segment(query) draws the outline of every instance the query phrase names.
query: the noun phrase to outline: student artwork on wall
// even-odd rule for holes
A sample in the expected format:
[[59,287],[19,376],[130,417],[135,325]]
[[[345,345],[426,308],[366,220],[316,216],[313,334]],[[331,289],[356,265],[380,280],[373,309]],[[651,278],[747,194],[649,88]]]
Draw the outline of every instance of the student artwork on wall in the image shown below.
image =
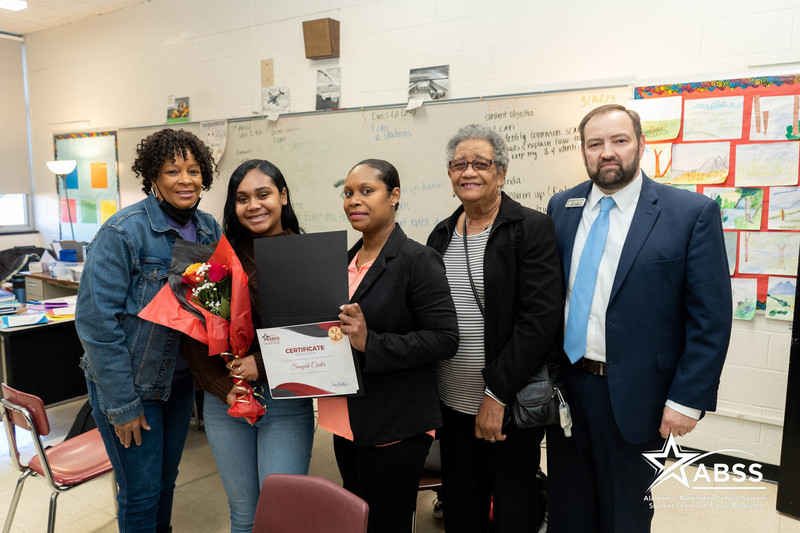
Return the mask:
[[671,171],[672,159],[672,145],[668,143],[645,143],[645,150],[640,163],[642,169],[647,176],[656,181],[662,183],[671,183],[672,177]]
[[75,171],[65,178],[69,205],[57,179],[57,185],[60,202],[60,238],[71,238],[70,223],[71,218],[76,240],[89,242],[102,224],[119,208],[119,194],[117,134],[113,132],[79,133],[54,136],[55,159],[60,160],[74,159],[78,162]]
[[769,277],[765,314],[767,318],[788,321],[793,321],[796,289],[796,278]]
[[682,99],[680,95],[671,97],[648,99],[638,99],[630,101],[628,106],[640,115],[643,133],[647,142],[674,140],[679,134],[681,127]]
[[798,264],[798,254],[800,250],[800,234],[784,232],[739,232],[739,262],[738,269],[739,273],[752,274],[796,275]]
[[798,165],[800,161],[800,142],[794,142],[781,142],[738,145],[736,149],[735,182],[738,186],[798,185]]
[[771,187],[769,197],[768,230],[800,230],[800,187]]
[[756,188],[746,188],[710,187],[705,189],[705,194],[717,202],[720,207],[723,225],[723,229],[737,229],[758,230],[761,226],[763,195],[763,190]]
[[788,96],[761,97],[757,95],[753,97],[749,139],[753,141],[764,141],[771,140],[776,141],[800,139],[800,127],[798,127],[798,117],[800,113],[800,95],[786,95]]
[[724,238],[729,269],[730,275],[733,276],[736,268],[737,252],[737,243],[738,233],[725,231],[724,234]]
[[[683,115],[672,149],[671,184],[695,183],[699,192],[717,201],[720,206],[730,273],[735,294],[734,317],[740,319],[747,315],[745,306],[737,309],[737,301],[746,302],[745,291],[755,291],[758,311],[771,319],[781,319],[793,315],[793,300],[790,309],[777,301],[788,302],[778,291],[791,291],[785,283],[795,284],[800,242],[800,103],[800,74],[784,75],[634,87],[634,103],[642,109],[658,109],[673,106],[676,100],[680,101]],[[714,152],[715,162],[705,157],[706,168],[727,158],[727,174],[721,181],[711,180],[709,173],[696,168],[703,152],[710,149]]]
[[672,162],[672,184],[715,184],[724,183],[728,176],[729,166],[730,142],[714,142],[713,143],[681,144],[673,145]]
[[189,97],[180,97],[178,98],[171,96],[168,98],[166,124],[189,122],[190,112]]
[[743,96],[711,98],[684,101],[683,141],[699,141],[741,138],[744,100]]
[[219,162],[225,151],[227,143],[228,121],[224,119],[223,120],[203,121],[199,122],[200,130],[200,137],[209,148],[211,148],[215,162]]
[[755,316],[757,297],[757,279],[749,278],[751,279],[733,279],[731,286],[732,292],[733,318],[739,320],[752,320]]

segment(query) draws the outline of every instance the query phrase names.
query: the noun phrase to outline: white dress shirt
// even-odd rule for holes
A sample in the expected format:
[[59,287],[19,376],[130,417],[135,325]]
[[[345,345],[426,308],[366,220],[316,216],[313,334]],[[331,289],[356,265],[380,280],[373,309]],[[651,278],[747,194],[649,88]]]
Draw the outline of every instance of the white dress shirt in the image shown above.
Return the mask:
[[[610,195],[615,200],[615,206],[609,211],[609,230],[599,267],[588,320],[585,358],[602,362],[606,362],[606,312],[623,247],[629,231],[642,188],[642,175],[641,170],[636,178],[626,186]],[[569,314],[570,300],[583,249],[592,224],[600,212],[600,199],[607,195],[595,186],[592,186],[576,233],[570,267],[565,309],[565,329]],[[666,405],[679,412],[695,419],[700,419],[701,411],[667,400]]]

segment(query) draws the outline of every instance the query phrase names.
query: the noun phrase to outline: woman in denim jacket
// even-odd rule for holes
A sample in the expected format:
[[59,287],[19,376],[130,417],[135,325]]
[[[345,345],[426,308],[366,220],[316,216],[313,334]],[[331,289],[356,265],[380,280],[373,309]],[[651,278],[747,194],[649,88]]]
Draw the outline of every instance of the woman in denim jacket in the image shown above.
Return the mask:
[[179,355],[182,333],[141,319],[137,316],[167,281],[174,244],[177,238],[208,244],[220,239],[221,229],[211,215],[197,210],[201,192],[211,187],[215,165],[210,150],[192,133],[164,129],[143,140],[137,148],[137,158],[132,168],[142,180],[146,198],[119,211],[105,222],[90,245],[78,295],[76,327],[85,351],[82,361],[94,417],[104,441],[118,484],[118,525],[121,532],[169,532],[175,481],[193,407],[194,390],[187,364]]

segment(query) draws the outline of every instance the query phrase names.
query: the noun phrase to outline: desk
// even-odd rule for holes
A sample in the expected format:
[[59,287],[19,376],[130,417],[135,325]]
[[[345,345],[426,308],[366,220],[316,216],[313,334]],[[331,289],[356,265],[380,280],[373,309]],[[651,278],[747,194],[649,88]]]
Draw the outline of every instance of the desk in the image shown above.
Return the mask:
[[83,370],[78,365],[83,352],[72,318],[45,324],[16,328],[0,329],[0,372],[2,372],[2,381],[19,390],[39,396],[47,406],[87,394]]
[[44,300],[73,295],[78,293],[79,282],[60,280],[52,277],[48,274],[28,274],[26,277],[26,299],[30,301],[35,300]]

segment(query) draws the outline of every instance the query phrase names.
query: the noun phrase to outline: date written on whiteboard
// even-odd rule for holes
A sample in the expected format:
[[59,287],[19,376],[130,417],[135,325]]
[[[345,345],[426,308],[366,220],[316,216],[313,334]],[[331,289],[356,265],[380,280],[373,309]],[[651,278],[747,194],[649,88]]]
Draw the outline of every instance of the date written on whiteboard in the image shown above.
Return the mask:
[[581,95],[581,107],[596,106],[615,103],[615,94],[599,93],[591,93],[593,94]]

